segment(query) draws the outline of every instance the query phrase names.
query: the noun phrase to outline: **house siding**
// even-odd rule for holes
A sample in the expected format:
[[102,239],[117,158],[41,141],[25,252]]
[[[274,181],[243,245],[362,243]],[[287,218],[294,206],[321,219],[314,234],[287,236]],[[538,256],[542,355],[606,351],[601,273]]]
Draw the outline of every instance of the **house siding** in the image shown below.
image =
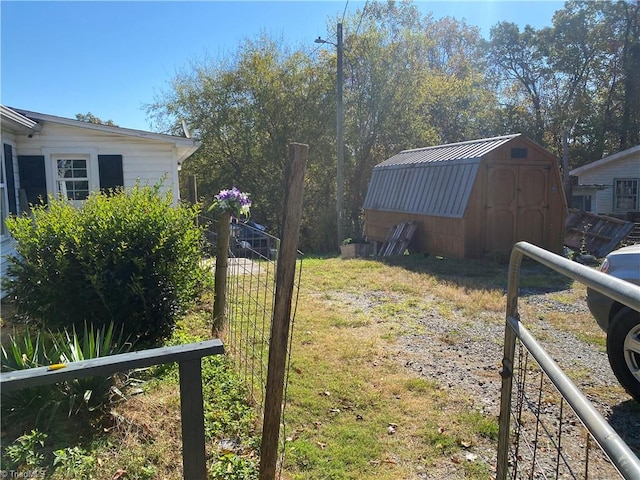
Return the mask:
[[[44,155],[48,171],[47,190],[53,192],[53,168],[51,156],[55,154],[77,154],[83,152],[95,156],[93,168],[97,169],[97,155],[123,155],[123,179],[125,188],[132,188],[139,180],[143,185],[163,182],[161,191],[165,192],[170,189],[176,204],[179,198],[177,171],[177,153],[174,145],[161,143],[137,138],[116,135],[62,125],[47,123],[42,132],[34,134],[31,138],[21,137],[16,146],[21,155]],[[91,185],[95,191],[98,187],[97,182]]]
[[[9,235],[0,237],[0,298],[5,297],[5,289],[3,285],[7,269],[8,263],[6,258],[11,255],[15,255],[15,243]],[[2,160],[4,163],[4,145],[9,145],[12,150],[13,182],[14,186],[13,192],[14,194],[13,201],[17,205],[18,200],[17,193],[19,189],[18,169],[16,149],[16,137],[12,132],[2,131],[1,139],[2,147]],[[11,180],[7,178],[7,184]],[[12,201],[9,198],[9,203]]]
[[[79,121],[40,113],[13,109],[0,105],[2,150],[4,159],[5,145],[11,146],[13,173],[14,194],[6,204],[20,213],[28,209],[25,187],[20,181],[21,176],[26,181],[34,180],[31,190],[36,189],[44,195],[56,192],[57,170],[54,160],[55,155],[68,155],[72,158],[88,159],[90,192],[97,191],[103,186],[123,185],[126,189],[131,188],[138,182],[142,185],[161,184],[161,193],[171,192],[174,204],[179,202],[179,185],[178,176],[179,164],[196,151],[200,143],[192,139],[137,130],[84,123]],[[15,244],[8,234],[0,237],[0,284],[5,278],[7,267],[6,256],[15,254]],[[20,170],[20,159],[30,158],[44,159],[44,174],[34,179],[32,168],[41,169],[42,159],[39,164],[26,162],[26,173]],[[0,298],[6,294],[4,286],[0,290]],[[107,165],[108,162],[118,162],[118,165]],[[101,165],[103,172],[102,180],[100,174]]]
[[578,176],[578,184],[583,185],[603,185],[607,188],[597,191],[596,196],[597,214],[604,215],[620,214],[625,212],[614,212],[613,201],[614,193],[613,188],[615,179],[640,179],[640,152],[618,160],[592,169]]

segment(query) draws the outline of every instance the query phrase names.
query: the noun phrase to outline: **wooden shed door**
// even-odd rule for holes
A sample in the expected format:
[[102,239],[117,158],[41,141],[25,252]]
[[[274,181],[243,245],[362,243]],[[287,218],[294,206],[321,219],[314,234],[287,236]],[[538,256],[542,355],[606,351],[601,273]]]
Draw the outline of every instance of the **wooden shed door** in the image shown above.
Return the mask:
[[485,251],[507,253],[515,242],[523,240],[542,247],[546,246],[547,232],[548,192],[550,178],[550,167],[538,165],[504,165],[495,164],[487,166],[487,172],[485,222]]

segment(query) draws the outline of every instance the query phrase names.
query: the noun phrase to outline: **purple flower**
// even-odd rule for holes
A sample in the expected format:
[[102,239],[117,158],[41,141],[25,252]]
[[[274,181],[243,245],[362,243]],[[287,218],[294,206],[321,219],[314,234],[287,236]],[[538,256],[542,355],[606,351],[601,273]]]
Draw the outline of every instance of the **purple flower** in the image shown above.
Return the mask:
[[228,212],[237,217],[244,216],[248,216],[251,204],[252,203],[248,194],[242,192],[235,186],[230,190],[221,190],[214,198],[214,202],[211,208],[215,208],[222,212]]

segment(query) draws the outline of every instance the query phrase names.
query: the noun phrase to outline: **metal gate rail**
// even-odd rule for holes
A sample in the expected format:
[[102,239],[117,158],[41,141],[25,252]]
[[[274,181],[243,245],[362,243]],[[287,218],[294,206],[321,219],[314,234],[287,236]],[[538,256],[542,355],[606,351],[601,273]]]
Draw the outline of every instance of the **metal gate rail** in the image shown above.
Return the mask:
[[640,312],[640,287],[605,274],[525,242],[519,242],[514,247],[511,254],[508,276],[507,304],[502,380],[497,461],[497,480],[507,479],[509,461],[510,425],[513,377],[516,340],[520,340],[571,407],[584,425],[623,477],[629,479],[640,479],[640,461],[592,404],[564,373],[521,323],[517,309],[520,267],[523,257],[528,257],[572,279],[580,282]]

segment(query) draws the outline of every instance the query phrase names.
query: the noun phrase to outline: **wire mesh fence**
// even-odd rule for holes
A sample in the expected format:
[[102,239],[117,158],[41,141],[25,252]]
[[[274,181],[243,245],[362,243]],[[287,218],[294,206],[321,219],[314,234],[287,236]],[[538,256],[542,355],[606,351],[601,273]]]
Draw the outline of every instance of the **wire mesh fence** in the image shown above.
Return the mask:
[[514,369],[514,386],[511,408],[511,422],[512,428],[509,458],[508,479],[607,479],[620,478],[620,474],[611,461],[579,419],[576,414],[525,347],[519,341],[516,347]]
[[[237,372],[243,379],[257,408],[262,411],[264,406],[271,325],[276,287],[277,260],[280,240],[268,234],[263,227],[252,222],[246,223],[235,221],[230,224],[231,231],[227,275],[227,284],[225,310],[226,326],[224,333],[224,341],[227,352]],[[208,251],[215,252],[217,222],[211,218],[201,217],[200,222],[205,228],[205,235]],[[295,316],[299,285],[298,281],[294,289],[292,311],[292,316]],[[298,274],[301,270],[302,262],[298,261]],[[290,339],[293,334],[293,328],[290,329]]]
[[266,384],[270,328],[273,311],[273,300],[275,292],[275,276],[276,264],[275,260],[257,261],[247,258],[229,258],[226,312],[227,324],[225,341],[236,368],[243,378],[257,405],[263,409]]

